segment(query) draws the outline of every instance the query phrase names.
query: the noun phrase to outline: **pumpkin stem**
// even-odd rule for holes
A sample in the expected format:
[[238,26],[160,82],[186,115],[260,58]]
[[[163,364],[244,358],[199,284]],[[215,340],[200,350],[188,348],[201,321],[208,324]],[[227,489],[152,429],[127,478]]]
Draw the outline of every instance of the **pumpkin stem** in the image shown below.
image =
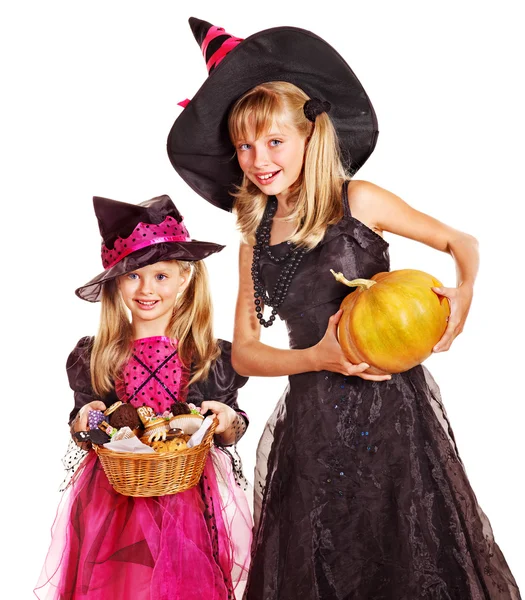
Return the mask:
[[370,288],[377,283],[373,280],[363,279],[355,279],[350,281],[345,278],[342,272],[336,273],[331,269],[330,270],[336,280],[341,283],[350,287],[358,287],[362,290],[366,290]]

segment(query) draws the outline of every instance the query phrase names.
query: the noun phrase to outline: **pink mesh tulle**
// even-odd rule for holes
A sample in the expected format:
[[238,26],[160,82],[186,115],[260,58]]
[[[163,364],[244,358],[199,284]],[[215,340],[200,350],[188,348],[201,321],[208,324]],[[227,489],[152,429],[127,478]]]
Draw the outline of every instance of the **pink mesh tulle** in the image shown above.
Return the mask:
[[235,589],[240,590],[247,575],[252,522],[248,505],[243,492],[234,482],[231,466],[221,451],[211,450],[200,485],[183,493],[155,498],[131,498],[116,493],[109,483],[94,452],[90,452],[75,475],[71,485],[64,494],[52,531],[52,541],[35,594],[39,599],[82,600],[132,600],[227,600],[235,598]]

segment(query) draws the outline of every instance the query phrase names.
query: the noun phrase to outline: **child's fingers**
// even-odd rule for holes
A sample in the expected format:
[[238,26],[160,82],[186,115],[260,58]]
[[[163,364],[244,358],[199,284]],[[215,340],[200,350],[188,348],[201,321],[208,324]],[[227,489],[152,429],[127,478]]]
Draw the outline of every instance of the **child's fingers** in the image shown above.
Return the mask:
[[447,351],[450,347],[455,338],[462,330],[458,322],[454,319],[450,318],[445,332],[442,337],[434,347],[432,351],[436,353],[439,352]]
[[227,428],[227,426],[222,417],[223,416],[219,414],[217,415],[218,421],[218,423],[215,432],[216,435],[224,432]]
[[373,381],[386,381],[391,379],[391,375],[375,375],[365,374],[365,373],[358,376],[362,378],[363,379]]
[[98,401],[93,401],[83,406],[78,412],[77,417],[78,424],[84,427],[87,425],[88,417],[90,411],[95,410],[106,411],[106,405],[102,401]]
[[336,335],[337,327],[338,324],[343,313],[344,312],[340,309],[333,315],[329,318],[329,321],[327,329],[328,330],[334,335]]
[[357,365],[351,365],[348,374],[358,376],[365,380],[376,381],[382,381],[391,380],[391,374],[379,375],[375,375],[364,373],[369,368],[369,364],[363,362]]
[[200,411],[202,415],[209,411],[210,409],[213,413],[218,415],[223,410],[224,404],[214,401],[203,401],[200,407]]

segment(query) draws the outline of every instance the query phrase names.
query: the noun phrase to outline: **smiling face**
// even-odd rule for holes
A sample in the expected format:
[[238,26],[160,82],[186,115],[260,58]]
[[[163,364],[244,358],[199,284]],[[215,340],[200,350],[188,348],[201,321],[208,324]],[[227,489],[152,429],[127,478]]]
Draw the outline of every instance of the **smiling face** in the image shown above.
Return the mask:
[[248,179],[267,195],[286,196],[301,174],[304,158],[306,139],[292,124],[283,119],[282,121],[273,121],[267,131],[257,136],[256,127],[248,125],[242,137],[235,142],[239,165]]
[[178,297],[186,288],[189,282],[189,273],[182,272],[176,261],[162,261],[120,276],[117,281],[122,300],[131,313],[134,334],[143,337],[159,335],[165,335],[166,329],[171,319]]

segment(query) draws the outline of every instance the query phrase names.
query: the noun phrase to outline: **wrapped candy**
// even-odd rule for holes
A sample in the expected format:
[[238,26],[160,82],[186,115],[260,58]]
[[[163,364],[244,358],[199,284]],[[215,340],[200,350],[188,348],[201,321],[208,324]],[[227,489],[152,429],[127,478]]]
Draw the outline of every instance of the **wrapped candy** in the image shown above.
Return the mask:
[[97,429],[101,422],[105,421],[105,416],[103,412],[99,410],[90,410],[88,416],[88,429],[90,430]]

